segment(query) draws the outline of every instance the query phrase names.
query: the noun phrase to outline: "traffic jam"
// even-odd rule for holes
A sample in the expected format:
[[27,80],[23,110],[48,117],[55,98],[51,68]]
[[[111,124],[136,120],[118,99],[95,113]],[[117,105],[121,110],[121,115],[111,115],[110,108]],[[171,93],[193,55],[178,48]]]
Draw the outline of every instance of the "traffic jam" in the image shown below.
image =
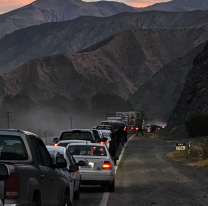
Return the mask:
[[[45,145],[42,139],[33,133],[25,131],[12,129],[0,129],[0,193],[1,205],[10,206],[58,206],[71,206],[76,201],[80,199],[80,194],[81,186],[86,185],[99,185],[104,191],[115,192],[115,167],[119,159],[118,148],[122,150],[125,144],[128,140],[129,134],[137,134],[141,130],[147,132],[151,132],[144,121],[144,115],[142,111],[132,111],[130,112],[121,112],[106,115],[106,120],[102,121],[96,126],[89,129],[74,129],[62,131],[59,136],[53,139],[53,145]],[[161,129],[159,126],[157,129]]]

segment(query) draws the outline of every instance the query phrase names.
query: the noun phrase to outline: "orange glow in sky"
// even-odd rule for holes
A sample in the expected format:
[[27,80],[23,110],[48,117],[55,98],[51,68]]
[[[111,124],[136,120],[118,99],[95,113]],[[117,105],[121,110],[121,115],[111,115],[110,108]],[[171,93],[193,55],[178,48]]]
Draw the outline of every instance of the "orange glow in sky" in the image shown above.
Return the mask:
[[[5,13],[9,11],[13,10],[26,5],[31,3],[35,1],[33,0],[0,0],[0,14]],[[136,7],[145,7],[151,5],[155,3],[165,2],[169,0],[114,0],[117,1],[122,2],[128,5]],[[93,0],[83,0],[86,1],[95,1]],[[58,1],[60,0],[56,0]]]

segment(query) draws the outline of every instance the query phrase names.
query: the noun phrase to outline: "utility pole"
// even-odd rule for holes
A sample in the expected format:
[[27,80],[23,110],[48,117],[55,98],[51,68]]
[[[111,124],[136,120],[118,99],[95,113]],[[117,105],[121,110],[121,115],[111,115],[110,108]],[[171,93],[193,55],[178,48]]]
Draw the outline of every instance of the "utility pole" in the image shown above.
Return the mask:
[[72,121],[73,119],[71,117],[71,130],[72,128]]
[[46,136],[47,132],[45,130],[45,134],[46,144],[47,146],[47,134]]
[[10,120],[11,116],[9,115],[13,112],[6,112],[7,123],[7,127],[9,130],[10,126],[11,118]]

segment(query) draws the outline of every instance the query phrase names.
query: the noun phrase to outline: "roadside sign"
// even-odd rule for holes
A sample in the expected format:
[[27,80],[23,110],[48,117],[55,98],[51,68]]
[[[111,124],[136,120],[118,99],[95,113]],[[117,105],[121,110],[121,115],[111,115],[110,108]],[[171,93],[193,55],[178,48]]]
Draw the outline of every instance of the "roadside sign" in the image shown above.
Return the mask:
[[176,145],[176,149],[177,151],[186,150],[186,144],[184,143],[177,143]]

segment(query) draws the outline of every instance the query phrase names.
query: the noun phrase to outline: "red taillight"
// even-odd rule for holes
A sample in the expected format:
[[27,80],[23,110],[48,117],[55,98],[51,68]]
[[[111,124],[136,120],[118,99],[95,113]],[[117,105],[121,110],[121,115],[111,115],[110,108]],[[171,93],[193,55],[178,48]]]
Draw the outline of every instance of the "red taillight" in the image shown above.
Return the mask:
[[58,146],[58,143],[55,143],[54,145],[55,147]]
[[126,128],[125,126],[124,131],[126,131],[127,127]]
[[105,144],[102,140],[100,143],[100,144],[104,145]]
[[10,174],[9,178],[6,180],[5,181],[5,199],[16,199],[18,198],[19,190],[19,178],[18,174]]
[[131,127],[131,131],[132,130],[135,128]]
[[111,165],[110,162],[106,161],[105,161],[102,167],[102,169],[111,169]]

